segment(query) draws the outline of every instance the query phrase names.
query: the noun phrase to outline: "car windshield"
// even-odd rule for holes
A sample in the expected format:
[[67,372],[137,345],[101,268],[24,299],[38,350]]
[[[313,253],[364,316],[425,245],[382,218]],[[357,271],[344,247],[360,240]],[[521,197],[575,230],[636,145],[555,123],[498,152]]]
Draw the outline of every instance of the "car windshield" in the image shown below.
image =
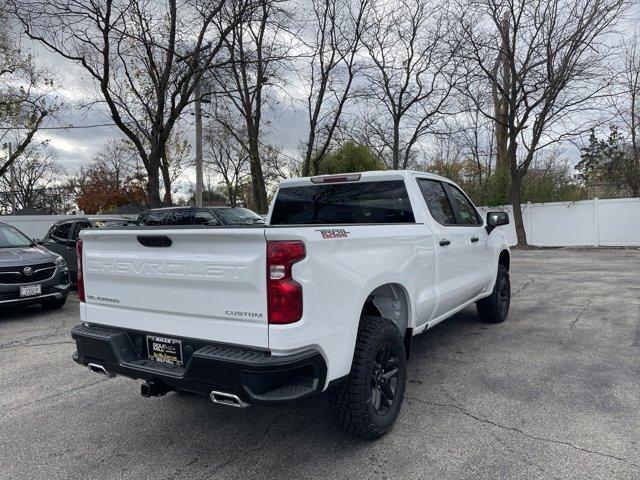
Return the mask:
[[33,241],[13,227],[6,225],[0,225],[0,248],[23,247],[29,246],[33,245]]
[[265,223],[263,218],[251,210],[244,208],[225,208],[223,209],[216,209],[215,211],[223,220],[225,224],[232,225],[245,225]]

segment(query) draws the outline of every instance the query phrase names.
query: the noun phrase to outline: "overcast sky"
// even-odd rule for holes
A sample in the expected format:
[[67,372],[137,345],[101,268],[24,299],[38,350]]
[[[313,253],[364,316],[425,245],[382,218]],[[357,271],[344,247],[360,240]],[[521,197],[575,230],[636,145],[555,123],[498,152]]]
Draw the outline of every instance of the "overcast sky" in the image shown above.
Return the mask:
[[[79,128],[84,126],[108,124],[113,123],[105,104],[95,104],[88,108],[81,107],[97,97],[96,86],[82,68],[52,52],[47,51],[36,42],[28,40],[27,44],[38,57],[38,62],[56,71],[61,81],[61,87],[56,91],[66,106],[55,118],[48,118],[42,129],[37,135],[40,140],[49,139],[50,145],[56,152],[59,161],[69,173],[75,172],[80,166],[89,162],[105,143],[112,139],[125,138],[120,130],[113,126],[103,126],[91,128]],[[298,148],[301,140],[306,134],[304,112],[296,107],[297,103],[287,98],[284,103],[275,111],[269,108],[265,120],[270,126],[264,128],[264,142],[280,147],[285,154],[298,157]],[[182,122],[187,132],[187,139],[193,143],[194,139],[193,116],[187,111]],[[184,181],[194,181],[194,172],[186,171]],[[72,126],[76,128],[59,129],[60,126]],[[290,85],[292,90],[296,89],[296,85]]]
[[[58,92],[68,107],[56,118],[49,118],[45,127],[71,125],[78,127],[113,122],[102,105],[95,105],[89,109],[79,109],[78,106],[92,98],[95,93],[95,86],[81,68],[55,54],[44,50],[35,42],[27,41],[26,47],[31,47],[38,56],[39,61],[57,71],[62,81],[62,87]],[[50,139],[50,145],[57,153],[60,163],[64,165],[68,172],[72,173],[92,158],[109,139],[121,138],[121,132],[115,127],[108,126],[95,128],[77,128],[66,130],[43,130],[38,134],[40,139]],[[284,153],[298,157],[299,144],[306,134],[304,112],[297,109],[290,101],[276,112],[270,112],[266,119],[269,123],[269,128],[265,129],[265,142],[282,148]],[[640,4],[635,9],[635,15],[630,15],[624,26],[624,30],[631,31],[638,27],[640,15]],[[569,147],[567,154],[576,162],[580,152],[574,147]],[[185,181],[192,181],[192,172],[186,172]],[[193,129],[189,126],[188,140],[193,140]],[[292,84],[287,87],[292,91],[300,90],[296,85]],[[192,115],[185,115],[186,120],[191,121]]]

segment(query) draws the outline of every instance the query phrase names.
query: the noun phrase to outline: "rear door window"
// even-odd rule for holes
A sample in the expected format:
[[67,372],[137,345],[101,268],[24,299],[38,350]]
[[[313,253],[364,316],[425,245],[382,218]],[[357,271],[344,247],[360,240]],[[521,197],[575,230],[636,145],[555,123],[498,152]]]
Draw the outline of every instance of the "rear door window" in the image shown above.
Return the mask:
[[52,233],[52,236],[59,240],[65,241],[69,239],[69,235],[71,231],[72,222],[65,222],[55,227]]
[[276,198],[271,219],[271,225],[338,224],[356,224],[415,223],[414,216],[403,179],[395,181],[387,181],[313,185],[280,188]]
[[456,223],[452,207],[441,182],[436,180],[424,179],[418,179],[418,184],[431,215],[437,222],[443,225],[455,225]]

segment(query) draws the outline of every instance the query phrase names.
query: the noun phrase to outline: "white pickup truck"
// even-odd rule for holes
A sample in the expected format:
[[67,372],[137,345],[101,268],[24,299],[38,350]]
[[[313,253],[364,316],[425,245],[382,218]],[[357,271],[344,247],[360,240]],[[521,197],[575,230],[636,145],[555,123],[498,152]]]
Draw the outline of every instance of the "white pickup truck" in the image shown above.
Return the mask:
[[367,438],[378,438],[390,429],[401,407],[406,384],[406,362],[413,337],[475,302],[481,318],[492,323],[506,320],[510,299],[509,267],[510,256],[506,235],[499,227],[509,222],[506,212],[488,212],[486,223],[466,195],[450,180],[421,172],[385,171],[291,179],[281,183],[270,209],[266,225],[239,227],[124,227],[118,230],[84,230],[78,243],[78,287],[82,323],[71,331],[78,347],[73,359],[94,372],[109,376],[120,375],[143,380],[142,395],[159,396],[171,391],[206,394],[215,402],[241,407],[251,404],[278,404],[329,391],[334,412],[342,430]]

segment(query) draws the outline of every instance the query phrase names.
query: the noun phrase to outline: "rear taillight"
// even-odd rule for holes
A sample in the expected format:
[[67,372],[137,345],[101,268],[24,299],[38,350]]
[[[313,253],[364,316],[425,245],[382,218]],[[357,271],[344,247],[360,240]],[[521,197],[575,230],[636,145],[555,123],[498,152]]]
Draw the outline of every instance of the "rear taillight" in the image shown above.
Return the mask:
[[83,242],[79,239],[76,244],[77,262],[77,289],[78,295],[80,302],[85,302],[85,294],[83,274],[82,264],[83,262]]
[[268,300],[268,319],[270,324],[287,324],[295,322],[302,318],[303,297],[301,285],[292,279],[292,265],[306,257],[306,252],[304,243],[300,241],[268,241],[267,246],[267,278]]

